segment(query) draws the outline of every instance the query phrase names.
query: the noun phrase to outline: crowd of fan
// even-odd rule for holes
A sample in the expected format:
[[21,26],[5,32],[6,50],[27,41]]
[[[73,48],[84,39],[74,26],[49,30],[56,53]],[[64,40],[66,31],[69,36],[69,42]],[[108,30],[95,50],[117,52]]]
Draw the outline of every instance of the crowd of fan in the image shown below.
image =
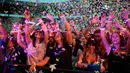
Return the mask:
[[[12,30],[9,34],[2,25],[2,23],[0,23],[0,54],[0,63],[19,64],[23,64],[30,65],[29,71],[32,72],[36,70],[37,72],[36,66],[46,66],[48,67],[52,65],[62,69],[82,70],[97,71],[106,72],[107,71],[110,73],[130,73],[128,72],[130,65],[130,53],[129,55],[130,49],[130,25],[129,12],[126,8],[122,13],[122,17],[125,23],[120,25],[119,21],[114,20],[115,16],[113,12],[107,13],[103,13],[100,17],[96,16],[94,16],[87,27],[77,31],[73,20],[69,21],[66,19],[64,14],[60,14],[60,23],[56,22],[55,20],[51,14],[47,14],[47,18],[38,18],[37,21],[39,23],[35,23],[33,18],[31,16],[29,11],[27,10],[24,11],[24,15],[25,19],[24,23],[19,22],[14,24],[13,23]],[[92,28],[96,25],[94,24],[99,24],[99,27]],[[8,71],[11,72],[11,70]]]
[[[98,1],[92,0],[69,0],[65,2],[51,3],[41,3],[40,0],[38,0],[37,3],[29,2],[10,1],[7,1],[8,5],[7,5],[3,3],[2,5],[1,3],[1,8],[3,5],[4,4],[5,7],[9,5],[8,10],[4,10],[0,13],[9,13],[10,16],[10,12],[12,14],[18,14],[22,15],[23,11],[24,11],[25,7],[28,7],[31,12],[31,15],[35,15],[33,16],[37,18],[41,15],[41,12],[45,12],[45,14],[50,13],[56,17],[58,21],[57,15],[58,17],[61,13],[65,14],[65,16],[71,20],[73,20],[74,21],[76,25],[76,29],[80,30],[81,27],[86,27],[89,23],[89,22],[95,15],[99,16],[104,12],[109,13],[110,10],[114,11],[116,17],[114,18],[119,20],[119,22],[123,22],[122,17],[121,19],[120,12],[121,12],[125,9],[123,8],[126,7],[129,9],[129,0],[96,0]],[[6,19],[8,20],[3,19],[5,20],[3,24],[5,24],[9,26],[10,26],[10,23],[12,23],[18,20],[17,18],[14,18],[14,20],[11,20],[11,18]],[[9,31],[11,29],[7,30]],[[6,27],[8,28],[10,27]]]

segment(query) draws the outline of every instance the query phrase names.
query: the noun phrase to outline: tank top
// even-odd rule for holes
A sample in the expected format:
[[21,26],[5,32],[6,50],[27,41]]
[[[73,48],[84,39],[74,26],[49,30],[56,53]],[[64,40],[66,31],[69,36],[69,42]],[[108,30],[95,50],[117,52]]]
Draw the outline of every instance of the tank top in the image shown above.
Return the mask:
[[108,56],[108,69],[109,73],[126,73],[127,69],[128,60],[128,56],[124,55],[121,55],[119,56],[115,53],[114,52],[115,49],[111,49],[110,54]]

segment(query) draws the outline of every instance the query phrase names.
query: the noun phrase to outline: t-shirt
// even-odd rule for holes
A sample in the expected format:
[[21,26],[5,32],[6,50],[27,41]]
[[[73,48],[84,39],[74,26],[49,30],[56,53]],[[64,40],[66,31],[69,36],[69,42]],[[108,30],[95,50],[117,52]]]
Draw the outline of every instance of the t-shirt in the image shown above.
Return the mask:
[[46,51],[46,47],[44,43],[39,43],[41,44],[36,45],[36,47],[33,47],[33,44],[31,42],[28,46],[27,50],[26,48],[27,52],[27,64],[29,65],[33,65],[31,64],[37,63],[43,60],[44,55],[45,57]]
[[72,46],[70,45],[66,42],[64,45],[64,47],[60,48],[55,48],[48,51],[47,50],[46,56],[49,57],[50,57],[49,64],[57,64],[56,67],[57,68],[68,69],[72,69]]
[[26,64],[26,54],[23,49],[24,48],[19,47],[12,49],[13,50],[7,49],[6,53],[5,60],[6,63],[17,64]]
[[116,55],[116,52],[115,54],[113,50],[115,49],[111,49],[110,53],[108,57],[108,71],[111,73],[111,72],[116,73],[127,73],[124,71],[127,71],[128,57],[129,56],[123,55],[120,56]]

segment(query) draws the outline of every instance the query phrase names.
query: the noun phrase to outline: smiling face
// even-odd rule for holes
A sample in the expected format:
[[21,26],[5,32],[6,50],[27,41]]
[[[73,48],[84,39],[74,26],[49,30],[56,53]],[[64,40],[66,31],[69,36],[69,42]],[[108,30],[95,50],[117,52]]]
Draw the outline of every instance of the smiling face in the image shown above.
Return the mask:
[[113,45],[114,44],[115,45],[120,44],[120,35],[118,33],[114,32],[111,37]]

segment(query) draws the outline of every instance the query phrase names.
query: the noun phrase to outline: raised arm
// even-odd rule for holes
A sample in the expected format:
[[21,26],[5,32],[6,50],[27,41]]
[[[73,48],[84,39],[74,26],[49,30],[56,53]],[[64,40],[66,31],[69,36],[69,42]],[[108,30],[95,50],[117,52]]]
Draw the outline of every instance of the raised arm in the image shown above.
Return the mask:
[[51,20],[51,23],[54,23],[54,19],[52,14],[47,14],[47,18]]
[[[32,41],[30,37],[30,30],[32,30],[28,27],[30,27],[29,24],[26,24],[25,27],[25,37],[27,44],[31,43]],[[31,20],[30,14],[31,13],[27,10],[24,11],[24,16],[26,20],[25,21],[27,22]]]
[[101,17],[101,23],[100,28],[101,32],[101,36],[104,46],[106,49],[107,55],[109,55],[111,48],[105,36],[105,26],[106,14],[103,14]]
[[110,12],[109,16],[108,17],[107,26],[106,26],[108,30],[109,36],[110,37],[112,33],[111,32],[111,27],[112,21],[115,17],[113,12]]
[[25,8],[24,15],[25,19],[28,21],[32,20],[31,19],[31,16],[29,11],[26,9]]
[[20,29],[22,25],[19,25],[19,28],[17,36],[17,42],[22,48],[26,49],[27,48],[25,44],[22,42],[20,37],[21,35],[21,30]]
[[128,26],[129,30],[130,28],[130,21],[129,16],[129,12],[126,8],[123,13],[123,18],[125,21],[125,25]]
[[71,27],[74,32],[76,32],[76,27],[74,23],[75,22],[71,20],[70,23]]
[[94,17],[93,18],[90,23],[87,27],[86,29],[85,27],[84,34],[85,38],[88,38],[88,35],[90,31],[92,26],[97,23],[99,22],[99,18],[96,16]]
[[1,21],[0,24],[0,32],[4,37],[4,39],[3,39],[5,43],[8,36],[8,34],[4,27],[3,28]]
[[72,44],[73,41],[72,36],[72,32],[70,24],[68,22],[64,16],[65,15],[61,15],[61,17],[64,21],[64,24],[67,32],[66,35],[66,39],[69,44]]
[[39,21],[40,24],[41,22],[41,27],[44,32],[44,42],[47,46],[48,42],[48,38],[49,38],[48,34],[48,30],[42,19],[37,20]]

